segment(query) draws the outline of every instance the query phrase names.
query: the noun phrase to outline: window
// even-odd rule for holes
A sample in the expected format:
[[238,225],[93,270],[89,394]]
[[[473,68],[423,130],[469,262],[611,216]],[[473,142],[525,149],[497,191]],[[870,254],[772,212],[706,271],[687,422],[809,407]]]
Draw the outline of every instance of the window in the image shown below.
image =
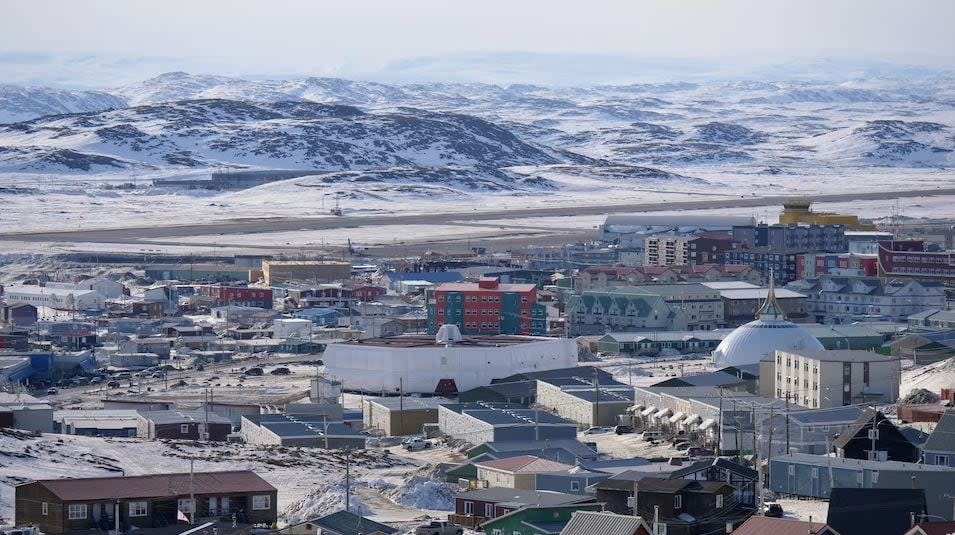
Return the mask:
[[674,495],[673,500],[673,507],[676,511],[676,509],[681,509],[682,507],[682,496],[680,495]]
[[68,508],[68,520],[78,520],[87,518],[87,504],[70,504]]
[[795,465],[790,464],[787,468],[788,470],[788,475],[790,476],[794,476],[795,474]]
[[189,432],[189,424],[181,424],[180,429],[180,433],[183,434],[188,434]]
[[864,474],[862,471],[859,471],[856,476],[858,488],[863,488]]
[[819,475],[818,467],[812,467],[811,472],[811,477],[814,479],[818,479]]
[[935,455],[935,464],[938,465],[948,465],[948,459],[946,455]]
[[469,501],[465,501],[464,504],[464,513],[465,515],[469,515],[473,514],[474,504],[473,502]]
[[147,516],[147,502],[143,501],[138,501],[136,502],[129,502],[128,506],[129,512],[129,517],[142,517]]
[[494,504],[490,503],[486,503],[485,506],[485,515],[483,515],[487,518],[493,518],[494,516]]
[[254,495],[252,498],[252,510],[269,510],[271,505],[270,495]]
[[723,495],[717,493],[716,498],[716,508],[719,509],[723,508]]
[[875,470],[871,471],[871,484],[874,485],[878,483],[879,475],[879,471]]
[[492,530],[492,535],[503,535],[503,533],[501,529],[498,529],[496,528]]
[[41,505],[41,513],[44,517],[48,515],[48,503],[46,502],[42,502]]
[[580,489],[580,485],[579,481],[571,481],[570,487],[571,491],[579,491]]
[[191,513],[194,511],[193,504],[192,500],[188,499],[179,499],[177,503],[178,510],[184,513]]

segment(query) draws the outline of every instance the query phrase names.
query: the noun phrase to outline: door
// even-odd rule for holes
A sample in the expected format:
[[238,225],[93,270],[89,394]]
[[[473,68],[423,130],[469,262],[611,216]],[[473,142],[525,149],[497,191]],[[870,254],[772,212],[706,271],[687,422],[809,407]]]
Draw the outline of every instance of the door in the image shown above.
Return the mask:
[[218,516],[218,501],[216,497],[209,497],[209,514],[212,518]]
[[220,501],[222,514],[230,514],[230,500],[228,496],[220,497]]
[[102,512],[103,504],[97,503],[91,504],[93,524],[98,526],[100,521],[102,517]]

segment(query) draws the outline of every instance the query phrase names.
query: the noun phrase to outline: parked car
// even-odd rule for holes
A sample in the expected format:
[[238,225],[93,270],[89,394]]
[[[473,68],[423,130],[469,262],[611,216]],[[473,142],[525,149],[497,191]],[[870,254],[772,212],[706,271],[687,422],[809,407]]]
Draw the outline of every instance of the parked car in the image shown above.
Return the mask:
[[662,439],[665,434],[661,431],[645,431],[641,434],[644,441],[653,441]]
[[90,384],[98,384],[102,382],[103,382],[103,378],[99,376],[95,376],[90,379]]
[[272,375],[288,375],[292,373],[290,369],[286,367],[277,367],[270,371],[271,376]]
[[679,443],[675,445],[675,449],[679,450],[677,451],[689,450],[691,445],[689,441],[685,441]]
[[764,516],[771,517],[779,518],[783,517],[784,513],[782,506],[776,502],[768,502],[764,504]]
[[634,427],[627,425],[618,425],[614,428],[614,432],[618,435],[633,433],[634,431]]
[[414,437],[405,441],[403,445],[404,449],[408,451],[418,451],[431,448],[431,443],[423,438],[418,437]]
[[701,447],[691,447],[687,450],[687,454],[692,457],[697,457],[714,456],[714,451]]
[[48,388],[46,392],[49,395],[54,395],[58,393],[58,389],[54,387],[50,387],[52,388]]
[[464,531],[462,527],[447,521],[439,521],[435,520],[419,526],[415,530],[415,535],[463,535]]
[[243,373],[248,376],[260,376],[264,375],[264,372],[262,368],[258,367],[254,367],[246,370]]
[[589,428],[583,432],[583,434],[588,435],[600,434],[608,432],[607,428],[601,427],[591,427]]
[[107,387],[110,388],[118,388],[121,386],[120,385],[119,381],[113,380],[112,380],[107,383]]

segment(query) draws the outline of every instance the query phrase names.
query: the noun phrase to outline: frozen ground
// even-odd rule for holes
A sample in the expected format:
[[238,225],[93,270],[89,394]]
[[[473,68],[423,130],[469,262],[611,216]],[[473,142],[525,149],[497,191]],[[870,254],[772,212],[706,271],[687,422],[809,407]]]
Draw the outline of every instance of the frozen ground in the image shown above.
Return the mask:
[[[344,502],[343,495],[345,457],[341,452],[298,448],[258,448],[245,445],[229,444],[201,445],[163,441],[142,441],[134,439],[109,439],[63,435],[44,435],[38,438],[4,430],[0,436],[0,516],[12,520],[14,485],[30,479],[75,476],[98,476],[141,475],[153,473],[188,472],[190,459],[194,461],[196,470],[214,471],[244,469],[253,470],[279,490],[278,508],[283,521],[292,521],[314,514],[325,514],[341,508]],[[392,456],[380,450],[366,450],[352,454],[353,483],[359,487],[367,485],[370,479],[379,480],[384,473],[395,481],[396,486],[419,470],[420,466],[411,459]],[[365,511],[374,518],[392,520],[392,512],[383,507],[380,514],[374,507],[366,506]],[[417,514],[428,514],[423,509]]]
[[825,523],[827,518],[829,505],[828,501],[809,499],[796,499],[787,498],[776,500],[782,507],[787,518],[792,518],[807,521],[811,520],[815,522]]
[[900,390],[900,396],[905,398],[913,389],[923,389],[938,394],[942,388],[950,388],[955,386],[955,359],[949,359],[904,370],[902,374],[902,382]]

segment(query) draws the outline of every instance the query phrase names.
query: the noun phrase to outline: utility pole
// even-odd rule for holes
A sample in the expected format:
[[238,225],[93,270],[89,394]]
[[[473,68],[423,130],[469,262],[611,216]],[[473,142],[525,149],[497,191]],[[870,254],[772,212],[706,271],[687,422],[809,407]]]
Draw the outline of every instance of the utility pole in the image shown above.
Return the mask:
[[723,398],[722,391],[722,387],[718,387],[719,397],[718,417],[717,428],[718,429],[717,436],[717,445],[716,443],[717,456],[722,456],[722,447],[721,449],[722,442],[723,420],[722,408]]
[[785,431],[786,449],[784,453],[788,455],[790,452],[790,418],[789,401],[790,393],[787,391],[785,400],[786,404]]
[[345,499],[345,508],[346,512],[350,510],[350,449],[346,449],[345,452],[346,465],[345,478],[345,488],[346,492]]
[[634,494],[633,501],[633,516],[639,516],[638,503],[638,480],[634,480],[633,487]]
[[599,414],[600,406],[599,381],[598,368],[594,365],[594,384],[595,390],[594,413],[594,421],[592,425],[597,426],[599,425],[600,417],[600,412]]
[[869,460],[877,461],[876,452],[876,440],[878,433],[878,413],[873,406],[869,408],[873,411],[873,421],[872,428],[870,431],[871,447],[869,455]]
[[194,474],[194,460],[190,458],[190,518],[190,525],[195,525],[195,517],[197,510],[195,501]]
[[403,376],[399,376],[399,430],[400,428],[399,434],[404,434],[403,417]]

